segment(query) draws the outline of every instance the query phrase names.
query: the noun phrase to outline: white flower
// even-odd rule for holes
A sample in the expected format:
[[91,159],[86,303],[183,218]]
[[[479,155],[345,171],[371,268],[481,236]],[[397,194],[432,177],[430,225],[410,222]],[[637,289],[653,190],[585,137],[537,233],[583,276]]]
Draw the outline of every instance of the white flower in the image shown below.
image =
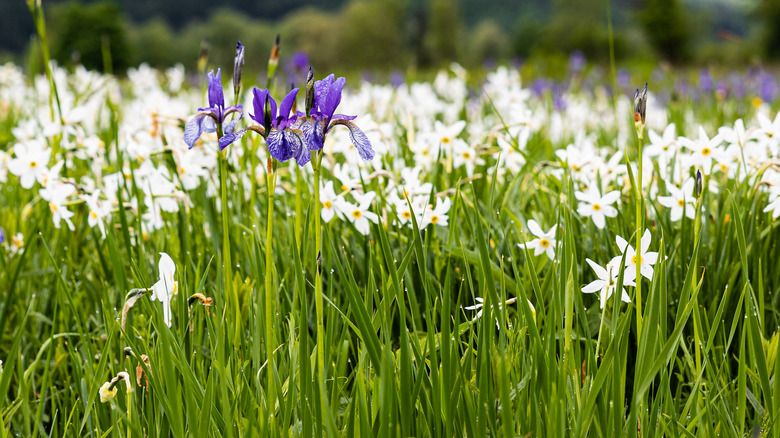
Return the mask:
[[116,395],[118,390],[115,385],[111,390],[111,382],[109,381],[103,384],[99,390],[100,402],[105,403],[113,399]]
[[448,197],[443,202],[440,197],[437,201],[435,209],[430,205],[425,210],[421,220],[419,220],[419,228],[422,229],[426,228],[430,224],[444,226],[448,226],[448,218],[447,214],[450,210],[452,203]]
[[587,192],[575,192],[575,197],[582,203],[577,210],[580,215],[587,217],[591,217],[595,225],[600,229],[604,229],[605,225],[605,218],[608,217],[612,218],[617,216],[618,210],[610,205],[616,202],[620,197],[620,191],[611,191],[602,196],[600,191],[592,184]]
[[170,303],[173,295],[178,293],[178,283],[174,279],[174,275],[176,267],[171,257],[167,254],[161,251],[160,255],[161,257],[158,265],[160,278],[152,287],[152,295],[151,299],[160,301],[163,305],[164,319],[169,328],[172,323],[172,313]]
[[702,171],[709,176],[712,167],[714,154],[722,152],[720,145],[722,141],[722,134],[717,134],[711,140],[707,135],[703,127],[699,125],[699,141],[694,141],[681,136],[679,140],[680,144],[692,151],[688,163],[691,166],[697,165],[702,167]]
[[368,211],[368,209],[375,196],[375,192],[369,192],[362,195],[352,194],[357,201],[357,205],[341,199],[337,208],[342,211],[349,221],[353,223],[358,231],[364,235],[368,235],[370,231],[370,226],[369,221],[377,224],[378,217],[375,213]]
[[[590,293],[599,292],[600,307],[603,308],[608,299],[617,290],[617,282],[619,275],[619,267],[620,259],[617,260],[617,266],[613,260],[603,267],[587,257],[586,261],[597,275],[598,279],[581,288],[583,293]],[[630,298],[624,288],[621,288],[621,300],[627,303],[631,302]],[[634,286],[635,284],[631,281],[627,281],[624,275],[624,286]]]
[[554,260],[556,243],[555,236],[558,225],[553,225],[547,233],[543,232],[540,226],[535,220],[531,219],[527,223],[529,231],[537,238],[525,243],[518,244],[519,247],[529,249],[534,249],[534,255],[537,256],[546,253],[550,260]]
[[338,199],[339,199],[334,190],[332,181],[328,181],[325,185],[320,184],[320,201],[322,205],[321,214],[321,218],[327,223],[331,221],[337,212],[336,207]]
[[41,198],[47,201],[51,212],[56,229],[60,227],[60,223],[63,219],[71,231],[76,229],[71,219],[75,214],[67,208],[66,204],[69,197],[77,190],[73,185],[56,182],[54,182],[39,191]]
[[[477,312],[471,321],[473,322],[480,318],[483,314],[484,300],[482,297],[475,298],[476,302],[474,305],[464,307],[463,310],[477,310]],[[513,297],[506,300],[505,302],[498,305],[498,310],[502,309],[504,305],[514,304],[517,300],[517,297]],[[528,299],[528,304],[531,309],[532,313],[535,319],[535,308],[532,303]],[[500,329],[499,317],[496,317],[496,326]],[[509,328],[511,328],[511,324],[508,323]]]
[[653,157],[657,156],[666,164],[674,155],[677,151],[676,125],[673,122],[666,127],[661,137],[652,128],[647,133],[651,144],[644,148],[646,155]]
[[43,142],[36,140],[32,140],[26,143],[17,144],[14,148],[15,158],[8,163],[8,170],[19,178],[20,184],[24,189],[31,189],[37,179],[40,183],[47,171],[47,166],[51,156],[51,150]]
[[104,239],[106,235],[106,230],[104,220],[105,217],[109,214],[110,210],[107,205],[107,203],[99,199],[100,191],[98,189],[89,196],[83,195],[82,198],[86,203],[89,209],[88,218],[88,223],[90,227],[94,227],[97,225]]
[[620,236],[616,236],[616,242],[622,254],[613,258],[610,263],[615,266],[620,266],[622,255],[624,252],[626,256],[626,266],[624,274],[624,283],[627,284],[632,281],[636,280],[636,265],[639,261],[641,275],[652,281],[654,272],[653,267],[656,263],[658,259],[658,252],[646,252],[649,248],[652,238],[649,229],[645,229],[644,233],[641,239],[641,248],[637,261],[637,256],[634,247],[630,246],[626,240]]
[[683,212],[690,219],[695,219],[695,204],[696,200],[693,195],[695,180],[692,178],[688,178],[680,189],[670,183],[667,184],[667,189],[671,195],[667,196],[659,196],[657,199],[660,204],[668,208],[671,208],[670,219],[675,222],[681,219]]

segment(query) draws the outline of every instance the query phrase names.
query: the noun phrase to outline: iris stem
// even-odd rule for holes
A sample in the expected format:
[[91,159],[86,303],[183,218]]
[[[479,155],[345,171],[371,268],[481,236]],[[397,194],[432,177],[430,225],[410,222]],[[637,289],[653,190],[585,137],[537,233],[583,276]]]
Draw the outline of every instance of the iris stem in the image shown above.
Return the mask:
[[[232,266],[230,248],[230,231],[229,210],[227,188],[227,148],[219,152],[219,157],[222,216],[223,270],[223,275],[225,298],[229,297],[233,302],[234,317],[235,321],[234,338],[234,349],[240,341],[240,313],[237,293],[233,288],[233,283]],[[217,133],[218,139],[222,137],[223,133],[221,124],[217,124]]]
[[314,213],[315,228],[315,301],[317,324],[317,355],[318,377],[318,386],[321,390],[321,400],[320,404],[322,413],[322,421],[326,422],[326,404],[325,383],[326,379],[325,360],[325,335],[324,324],[323,291],[321,267],[321,251],[322,247],[321,236],[321,214],[320,191],[320,163],[322,151],[315,151],[312,162],[313,172],[315,215]]
[[267,221],[265,257],[265,268],[266,332],[266,346],[268,366],[267,372],[268,410],[270,421],[271,436],[276,436],[275,416],[276,410],[276,395],[274,351],[276,347],[274,324],[276,316],[276,294],[273,285],[273,251],[272,247],[273,235],[273,218],[274,204],[273,199],[275,188],[275,175],[273,163],[274,159],[269,157],[267,161]]

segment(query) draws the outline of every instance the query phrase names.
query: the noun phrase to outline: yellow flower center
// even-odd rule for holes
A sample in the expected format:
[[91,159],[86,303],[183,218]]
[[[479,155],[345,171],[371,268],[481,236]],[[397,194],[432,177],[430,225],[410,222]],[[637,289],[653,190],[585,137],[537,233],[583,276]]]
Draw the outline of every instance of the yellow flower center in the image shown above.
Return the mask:
[[641,255],[640,257],[637,257],[636,254],[633,258],[632,256],[632,262],[635,266],[637,263],[637,258],[639,259],[639,263],[641,264],[643,259],[642,259]]
[[547,248],[550,246],[550,242],[548,239],[542,238],[539,243],[541,247],[546,249]]
[[37,167],[37,165],[38,165],[36,161],[31,161],[30,164],[30,168],[34,168],[33,169]]
[[58,208],[57,207],[55,204],[51,203],[49,203],[49,207],[51,212],[54,213],[56,212]]
[[679,200],[678,201],[678,206],[683,207],[684,205],[684,201],[685,200],[681,199]]
[[91,218],[93,219],[97,219],[98,217],[97,213],[93,211],[89,211],[91,212],[89,213]]
[[332,207],[332,203],[329,201],[325,201],[324,203],[323,201],[323,206],[328,209],[331,209]]
[[342,184],[341,187],[342,191],[348,191],[349,188],[345,185]]
[[178,172],[180,175],[184,175],[185,173],[185,169],[183,167],[179,167],[178,170]]
[[360,210],[357,210],[353,211],[352,216],[356,219],[358,219],[362,216],[362,212]]
[[599,211],[603,208],[599,205],[601,204],[593,204],[592,208],[593,208],[594,211]]
[[402,217],[406,219],[410,219],[411,217],[411,213],[408,211],[403,211],[402,213]]
[[469,159],[471,158],[471,154],[468,152],[464,152],[462,155],[463,158],[465,159]]
[[432,224],[437,224],[439,220],[439,217],[437,216],[432,216],[430,220]]
[[704,147],[701,151],[702,155],[707,156],[709,156],[711,153],[712,152],[710,148],[706,147]]

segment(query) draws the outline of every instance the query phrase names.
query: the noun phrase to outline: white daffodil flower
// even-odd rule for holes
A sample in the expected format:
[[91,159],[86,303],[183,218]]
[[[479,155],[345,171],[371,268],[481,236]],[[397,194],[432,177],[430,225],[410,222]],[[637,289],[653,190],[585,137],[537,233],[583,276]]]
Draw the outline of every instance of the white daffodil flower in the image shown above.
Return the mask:
[[691,151],[688,162],[689,166],[700,166],[705,175],[709,175],[712,168],[714,156],[722,152],[721,144],[723,135],[719,134],[710,139],[703,127],[699,125],[699,141],[694,141],[684,137],[679,137],[679,143]]
[[555,236],[558,225],[554,225],[545,233],[534,219],[530,219],[527,223],[529,230],[536,238],[528,242],[518,244],[519,248],[533,249],[535,257],[545,253],[546,253],[550,260],[554,260],[556,243]]
[[[617,289],[617,283],[619,275],[620,259],[617,259],[617,265],[614,259],[605,266],[601,266],[587,257],[586,261],[597,275],[598,279],[581,288],[582,293],[592,293],[599,292],[600,308],[603,309],[607,301]],[[630,298],[624,288],[621,288],[621,300],[627,303],[631,302]],[[624,281],[623,286],[635,286],[634,281],[627,281],[624,275]]]
[[600,190],[592,184],[587,192],[575,192],[575,196],[581,204],[576,211],[581,215],[587,217],[591,217],[597,228],[604,229],[606,223],[605,218],[608,217],[612,218],[616,217],[618,213],[617,209],[610,206],[620,198],[620,191],[611,191],[602,196]]
[[683,213],[690,219],[695,219],[695,204],[696,200],[693,195],[695,180],[692,178],[688,178],[680,189],[669,183],[667,185],[667,189],[671,195],[667,196],[659,196],[657,199],[660,204],[671,209],[670,216],[671,221],[675,222],[681,220]]
[[614,257],[609,263],[615,266],[619,266],[622,258],[622,253],[626,253],[626,266],[624,274],[624,285],[636,280],[636,266],[639,262],[641,275],[652,281],[654,272],[653,267],[657,262],[658,258],[658,252],[648,252],[649,247],[652,239],[649,229],[645,229],[644,233],[641,239],[641,247],[638,257],[634,248],[621,236],[616,236],[616,242],[621,252],[621,255]]
[[152,295],[151,299],[160,301],[163,305],[164,319],[169,328],[172,323],[172,312],[170,303],[173,295],[178,293],[178,283],[174,280],[174,276],[176,269],[174,262],[168,254],[161,252],[160,255],[161,257],[158,265],[160,278],[152,287]]
[[376,214],[368,210],[375,196],[375,192],[369,192],[362,195],[353,193],[353,197],[358,201],[357,205],[341,199],[338,203],[338,209],[343,212],[350,222],[352,222],[360,233],[364,235],[368,235],[370,231],[370,226],[369,221],[377,224],[378,218]]

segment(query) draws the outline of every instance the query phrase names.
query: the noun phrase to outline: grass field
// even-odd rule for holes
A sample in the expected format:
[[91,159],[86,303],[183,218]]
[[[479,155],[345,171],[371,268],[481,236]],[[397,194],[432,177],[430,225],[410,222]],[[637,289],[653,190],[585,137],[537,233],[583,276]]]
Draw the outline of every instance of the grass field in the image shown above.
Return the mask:
[[[54,67],[33,79],[11,64],[0,67],[0,413],[2,436],[226,436],[427,436],[780,436],[778,301],[780,294],[780,122],[776,102],[760,100],[760,83],[738,95],[718,86],[692,95],[670,91],[682,73],[668,72],[644,100],[586,72],[574,72],[562,82],[522,82],[516,69],[500,67],[477,80],[455,65],[429,82],[396,85],[348,83],[335,112],[358,116],[353,120],[325,117],[336,93],[322,73],[310,96],[302,83],[292,113],[280,100],[289,89],[271,85],[274,110],[248,77],[240,93],[229,86],[230,66],[222,66],[222,81],[179,69],[158,71],[142,66],[122,77]],[[325,122],[320,137],[306,130]],[[278,161],[287,146],[293,159]],[[244,110],[223,114],[240,101]],[[220,152],[219,140],[235,140]]]

